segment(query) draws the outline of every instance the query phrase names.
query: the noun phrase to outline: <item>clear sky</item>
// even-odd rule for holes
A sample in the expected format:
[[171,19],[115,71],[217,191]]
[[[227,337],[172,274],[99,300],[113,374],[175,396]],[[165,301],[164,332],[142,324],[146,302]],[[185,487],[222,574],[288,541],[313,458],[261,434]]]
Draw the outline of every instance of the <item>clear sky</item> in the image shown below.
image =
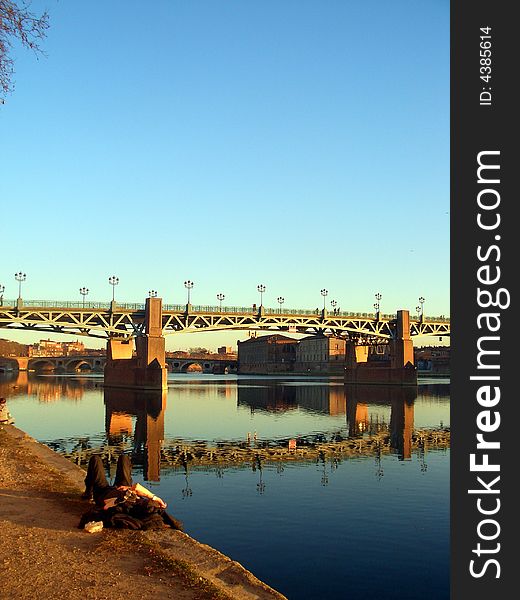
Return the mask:
[[[108,301],[113,293],[107,277],[117,275],[116,300],[141,303],[152,288],[168,303],[186,302],[185,279],[193,280],[192,304],[217,304],[216,293],[225,293],[224,305],[248,306],[259,302],[258,283],[265,284],[264,305],[275,306],[277,296],[284,296],[286,308],[322,307],[321,288],[326,288],[342,310],[373,311],[374,293],[382,293],[381,311],[414,310],[423,295],[426,315],[449,315],[449,0],[159,0],[149,3],[133,0],[88,1],[33,0],[32,12],[48,9],[51,24],[43,44],[46,56],[37,59],[31,52],[15,47],[15,90],[0,107],[0,240],[0,280],[8,299],[18,295],[14,273],[21,270],[28,275],[21,292],[26,299],[80,300],[79,287],[89,287],[89,300]],[[233,343],[245,333],[197,334],[168,341],[169,348]],[[0,332],[0,336],[27,342],[47,335],[24,336]]]

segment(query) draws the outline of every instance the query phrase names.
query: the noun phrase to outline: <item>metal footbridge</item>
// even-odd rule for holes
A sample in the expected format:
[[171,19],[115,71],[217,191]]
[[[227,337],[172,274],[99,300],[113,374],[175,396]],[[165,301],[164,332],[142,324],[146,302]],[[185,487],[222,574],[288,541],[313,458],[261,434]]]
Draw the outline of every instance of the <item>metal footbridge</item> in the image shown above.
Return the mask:
[[[381,341],[394,339],[396,335],[397,321],[396,315],[389,314],[340,311],[271,308],[263,307],[234,307],[162,304],[162,334],[167,335],[179,333],[233,330],[249,330],[309,334],[326,333],[352,340],[359,339]],[[56,301],[19,300],[5,300],[0,307],[0,329],[50,332],[106,339],[115,338],[130,339],[145,335],[145,304]],[[422,315],[415,318],[410,315],[410,336],[450,336],[450,319],[445,317],[427,317]]]

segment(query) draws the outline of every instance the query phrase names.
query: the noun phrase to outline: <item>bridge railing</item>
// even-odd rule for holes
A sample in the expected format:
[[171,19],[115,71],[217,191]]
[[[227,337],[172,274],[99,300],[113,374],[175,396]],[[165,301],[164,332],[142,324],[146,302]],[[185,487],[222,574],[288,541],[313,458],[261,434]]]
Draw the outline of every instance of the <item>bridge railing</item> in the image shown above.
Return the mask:
[[[103,310],[109,310],[111,306],[111,302],[101,302],[63,301],[31,300],[22,300],[22,306],[24,309],[31,308],[62,308],[66,309],[75,308],[79,308]],[[141,303],[116,303],[116,308],[127,310],[145,310],[145,305]],[[4,300],[2,306],[5,308],[9,307],[16,308],[17,304],[17,300],[12,300]]]
[[[23,309],[39,308],[50,309],[50,308],[73,309],[110,310],[111,302],[56,301],[40,300],[23,300]],[[258,315],[259,307],[254,308],[250,306],[246,307],[215,306],[209,305],[192,305],[190,308],[191,312],[198,313],[231,314],[245,314]],[[296,309],[285,309],[264,307],[264,314],[270,316],[294,316],[298,315],[311,316],[321,316],[322,310]],[[336,311],[327,310],[327,317],[340,317],[377,319],[376,313],[368,312]],[[115,303],[116,309],[134,311],[144,311],[145,307],[143,303]],[[186,312],[186,304],[163,304],[163,310],[182,313]],[[429,322],[450,323],[450,318],[443,315],[439,316],[432,316],[424,315],[424,321]],[[16,308],[18,300],[4,299],[0,305],[0,308]],[[395,320],[395,314],[386,314],[380,313],[380,318],[384,320]],[[410,315],[412,322],[417,322],[421,319]]]

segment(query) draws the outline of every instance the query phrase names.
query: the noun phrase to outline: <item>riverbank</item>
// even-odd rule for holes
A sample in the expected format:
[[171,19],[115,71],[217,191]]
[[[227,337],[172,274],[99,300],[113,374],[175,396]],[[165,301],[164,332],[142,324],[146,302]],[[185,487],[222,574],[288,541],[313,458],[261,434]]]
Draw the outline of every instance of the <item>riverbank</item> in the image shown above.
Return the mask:
[[284,596],[263,583],[241,565],[212,548],[198,542],[183,532],[167,529],[156,531],[105,530],[91,534],[77,528],[81,514],[88,509],[89,503],[80,498],[83,488],[84,471],[12,425],[2,425],[0,430],[0,562],[2,573],[0,597],[23,599],[39,597],[48,600],[60,600],[65,596],[71,600],[125,600],[135,596],[159,599],[175,598],[179,600],[287,600]]

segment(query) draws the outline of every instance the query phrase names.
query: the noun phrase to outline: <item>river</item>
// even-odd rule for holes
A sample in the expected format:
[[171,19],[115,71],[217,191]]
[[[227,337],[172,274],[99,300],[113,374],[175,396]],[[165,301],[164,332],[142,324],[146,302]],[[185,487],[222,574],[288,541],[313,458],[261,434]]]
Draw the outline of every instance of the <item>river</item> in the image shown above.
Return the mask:
[[[130,453],[134,461],[134,477],[168,502],[170,513],[184,522],[185,532],[225,553],[292,600],[343,598],[390,600],[449,599],[449,445],[432,443],[431,431],[447,434],[450,424],[450,380],[420,380],[417,389],[373,386],[346,387],[338,378],[236,376],[232,375],[170,374],[167,394],[104,389],[102,375],[41,376],[24,373],[0,376],[0,396],[6,397],[17,427],[61,453],[82,461],[93,451]],[[114,463],[107,465],[107,475],[113,474]]]

